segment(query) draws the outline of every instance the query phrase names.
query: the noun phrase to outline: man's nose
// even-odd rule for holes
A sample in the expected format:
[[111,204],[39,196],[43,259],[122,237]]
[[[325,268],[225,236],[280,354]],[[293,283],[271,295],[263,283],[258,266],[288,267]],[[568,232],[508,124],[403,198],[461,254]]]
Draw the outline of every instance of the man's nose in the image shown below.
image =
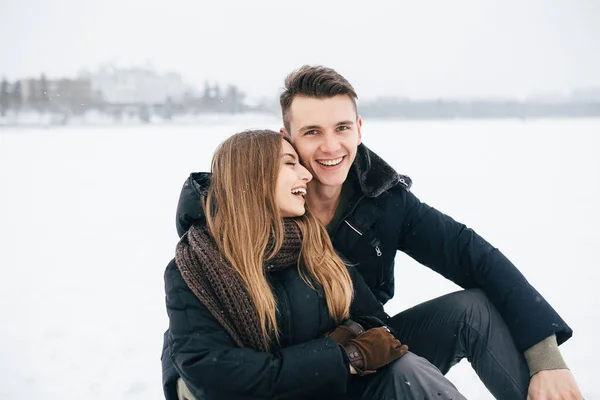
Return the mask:
[[323,140],[320,147],[321,147],[321,151],[325,153],[334,153],[339,150],[340,146],[340,142],[338,138],[333,134],[328,134],[324,135]]

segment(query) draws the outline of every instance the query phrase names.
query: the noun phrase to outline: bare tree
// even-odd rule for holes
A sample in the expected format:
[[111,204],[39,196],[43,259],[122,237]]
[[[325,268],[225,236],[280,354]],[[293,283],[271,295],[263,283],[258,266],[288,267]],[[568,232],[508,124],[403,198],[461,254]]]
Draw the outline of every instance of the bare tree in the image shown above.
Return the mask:
[[3,78],[0,84],[0,116],[4,117],[6,115],[6,111],[9,109],[10,105],[10,99],[9,86],[8,81],[4,78]]

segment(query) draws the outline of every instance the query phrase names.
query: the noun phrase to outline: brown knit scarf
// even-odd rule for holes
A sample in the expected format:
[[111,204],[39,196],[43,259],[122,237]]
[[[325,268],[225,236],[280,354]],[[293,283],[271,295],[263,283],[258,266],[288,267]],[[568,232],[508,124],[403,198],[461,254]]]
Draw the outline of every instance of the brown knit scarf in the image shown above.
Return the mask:
[[[176,248],[176,263],[188,287],[208,309],[212,315],[227,331],[236,345],[240,347],[248,347],[263,351],[267,350],[263,341],[257,312],[247,289],[239,275],[221,255],[206,226],[193,225],[182,237]],[[265,260],[265,269],[270,272],[280,270],[297,265],[301,248],[301,233],[299,228],[293,220],[286,218],[284,222],[284,241],[281,249],[271,260]],[[273,243],[272,237],[266,250],[272,249]]]

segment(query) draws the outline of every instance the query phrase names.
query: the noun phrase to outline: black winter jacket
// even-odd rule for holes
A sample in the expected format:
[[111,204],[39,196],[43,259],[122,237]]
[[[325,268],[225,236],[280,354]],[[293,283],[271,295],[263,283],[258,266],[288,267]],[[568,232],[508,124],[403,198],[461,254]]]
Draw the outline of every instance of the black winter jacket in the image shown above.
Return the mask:
[[[397,173],[383,160],[361,143],[348,178],[355,187],[354,196],[350,201],[341,222],[336,227],[328,227],[334,247],[357,268],[378,300],[384,303],[394,296],[394,260],[397,250],[402,251],[420,263],[439,273],[463,288],[481,288],[498,309],[506,322],[519,349],[523,351],[555,333],[558,343],[562,343],[572,336],[572,330],[543,297],[502,253],[471,229],[419,200],[410,190],[412,183],[409,177]],[[205,173],[192,173],[183,186],[178,206],[176,221],[178,233],[182,235],[193,221],[204,218],[198,197],[207,191],[210,183],[210,175]]]
[[[328,399],[343,395],[346,390],[349,377],[349,365],[344,351],[335,341],[324,337],[325,333],[336,327],[336,323],[330,316],[322,290],[314,290],[303,281],[296,267],[270,273],[268,277],[278,304],[277,319],[281,334],[280,348],[270,353],[235,346],[225,329],[221,326],[187,286],[173,259],[165,271],[166,302],[170,325],[166,336],[168,343],[163,359],[171,373],[166,382],[165,392],[168,398],[176,399],[174,386],[178,376],[182,376],[197,400],[208,399]],[[350,318],[369,315],[377,317],[385,322],[389,318],[355,269],[349,268],[355,289]]]

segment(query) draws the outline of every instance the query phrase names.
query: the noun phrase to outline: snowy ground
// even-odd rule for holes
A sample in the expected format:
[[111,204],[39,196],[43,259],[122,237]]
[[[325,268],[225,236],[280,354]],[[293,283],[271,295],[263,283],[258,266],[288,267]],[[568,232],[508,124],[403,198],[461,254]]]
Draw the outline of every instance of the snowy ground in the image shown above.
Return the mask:
[[[0,267],[3,275],[0,296],[0,399],[162,399],[159,353],[166,323],[162,274],[177,241],[174,220],[180,187],[190,171],[207,170],[213,149],[226,136],[243,128],[260,127],[280,128],[276,119],[265,121],[236,121],[226,125],[158,127],[68,127],[52,129],[0,128]],[[575,336],[561,348],[587,399],[600,399],[596,383],[598,368],[597,332],[600,327],[600,297],[597,286],[600,281],[600,210],[600,119],[591,120],[390,122],[366,121],[363,132],[365,143],[414,181],[413,192],[424,201],[470,225],[510,257],[575,330]],[[392,313],[457,288],[400,253],[397,259],[398,296],[385,307]],[[466,362],[460,364],[448,375],[469,399],[491,399]]]

